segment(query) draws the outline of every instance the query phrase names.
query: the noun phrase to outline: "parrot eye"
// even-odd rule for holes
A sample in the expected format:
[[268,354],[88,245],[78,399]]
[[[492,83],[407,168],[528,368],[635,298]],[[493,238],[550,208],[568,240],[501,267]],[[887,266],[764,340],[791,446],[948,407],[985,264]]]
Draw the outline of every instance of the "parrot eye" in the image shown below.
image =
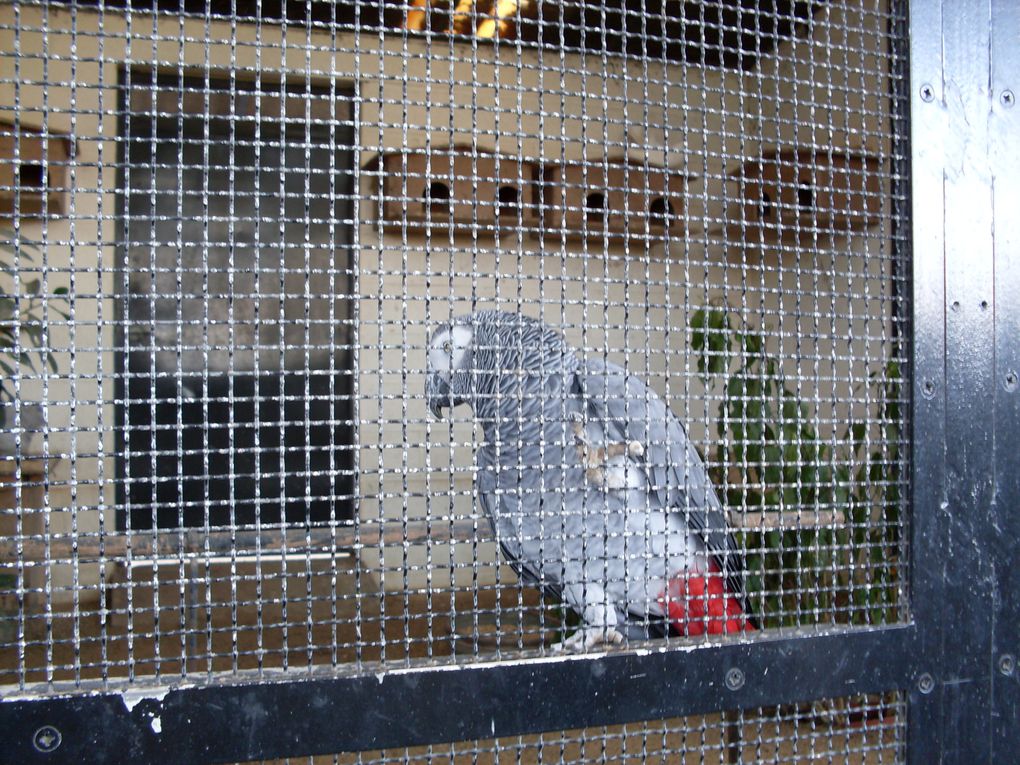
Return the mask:
[[448,340],[443,343],[442,348],[446,353],[452,353],[452,342]]

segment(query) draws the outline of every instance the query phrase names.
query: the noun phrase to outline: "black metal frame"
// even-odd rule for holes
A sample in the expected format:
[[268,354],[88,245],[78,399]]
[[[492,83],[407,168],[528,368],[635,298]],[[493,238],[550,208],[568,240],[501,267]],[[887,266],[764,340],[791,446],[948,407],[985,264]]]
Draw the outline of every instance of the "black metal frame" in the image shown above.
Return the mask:
[[[12,733],[8,752],[16,762],[53,762],[32,749],[32,734],[50,725],[62,732],[61,762],[224,762],[404,746],[627,722],[883,691],[911,686],[920,668],[915,625],[879,630],[801,634],[747,643],[591,657],[465,665],[453,671],[447,666],[387,671],[381,675],[243,681],[222,685],[177,687],[134,685],[129,692],[55,694],[46,700],[4,702],[0,726]],[[726,675],[738,669],[744,684],[731,691]]]
[[[908,762],[1004,762],[1020,745],[1020,687],[1015,657],[1020,655],[1020,572],[1013,549],[1020,534],[1020,482],[1015,459],[1020,450],[1020,306],[1020,224],[1013,213],[1020,191],[1018,176],[1018,54],[1013,36],[1020,23],[1020,10],[1012,0],[915,0],[909,11],[912,224],[912,490],[910,623],[883,628],[783,633],[758,640],[597,657],[474,664],[452,671],[447,665],[387,671],[384,675],[315,675],[294,679],[237,679],[213,686],[135,686],[127,693],[79,688],[44,699],[8,697],[0,701],[3,755],[12,762],[230,761],[489,737],[891,690],[908,691]],[[745,682],[726,685],[725,677],[736,668]]]

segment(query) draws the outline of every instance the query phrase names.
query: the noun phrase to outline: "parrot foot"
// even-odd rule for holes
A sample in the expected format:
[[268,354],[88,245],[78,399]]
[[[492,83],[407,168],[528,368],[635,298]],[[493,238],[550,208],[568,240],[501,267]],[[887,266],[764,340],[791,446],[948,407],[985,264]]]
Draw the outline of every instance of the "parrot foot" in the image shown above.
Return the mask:
[[572,412],[569,416],[576,441],[579,447],[579,452],[582,452],[582,457],[586,456],[587,449],[591,446],[585,430],[584,425],[583,418],[579,412]]
[[621,644],[625,637],[614,627],[608,627],[584,627],[577,630],[572,636],[552,645],[551,649],[553,653],[575,653],[587,651],[599,645],[610,645]]

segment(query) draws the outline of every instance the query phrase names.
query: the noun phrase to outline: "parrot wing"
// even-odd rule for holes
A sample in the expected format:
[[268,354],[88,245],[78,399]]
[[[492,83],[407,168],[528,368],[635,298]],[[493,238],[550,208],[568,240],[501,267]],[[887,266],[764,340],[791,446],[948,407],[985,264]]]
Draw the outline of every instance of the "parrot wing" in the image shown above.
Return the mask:
[[499,485],[494,447],[487,443],[479,447],[476,453],[477,466],[476,479],[476,492],[479,504],[489,521],[493,535],[497,541],[506,560],[521,580],[529,584],[539,586],[547,593],[556,598],[561,598],[561,587],[542,575],[537,567],[541,562],[530,560],[526,554],[520,536],[521,530],[515,526],[512,519],[523,517],[520,506],[521,498],[519,492],[498,491]]
[[587,404],[589,417],[602,424],[608,440],[636,441],[644,447],[643,465],[649,481],[649,492],[655,494],[663,506],[678,514],[686,524],[700,536],[719,569],[725,575],[729,591],[743,598],[742,557],[729,531],[725,512],[708,477],[704,464],[678,419],[657,394],[638,378],[617,365],[599,360],[586,360],[577,374],[579,392]]

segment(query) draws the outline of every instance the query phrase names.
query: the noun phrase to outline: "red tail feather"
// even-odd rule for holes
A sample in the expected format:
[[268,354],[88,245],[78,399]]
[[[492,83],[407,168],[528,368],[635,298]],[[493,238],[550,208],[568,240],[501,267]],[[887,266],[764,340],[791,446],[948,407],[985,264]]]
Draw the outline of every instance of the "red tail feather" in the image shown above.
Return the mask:
[[658,600],[665,611],[671,625],[679,634],[687,636],[699,636],[705,634],[724,634],[753,631],[754,627],[745,616],[739,601],[726,590],[725,578],[713,562],[708,573],[679,573],[670,579],[665,590],[659,595]]

